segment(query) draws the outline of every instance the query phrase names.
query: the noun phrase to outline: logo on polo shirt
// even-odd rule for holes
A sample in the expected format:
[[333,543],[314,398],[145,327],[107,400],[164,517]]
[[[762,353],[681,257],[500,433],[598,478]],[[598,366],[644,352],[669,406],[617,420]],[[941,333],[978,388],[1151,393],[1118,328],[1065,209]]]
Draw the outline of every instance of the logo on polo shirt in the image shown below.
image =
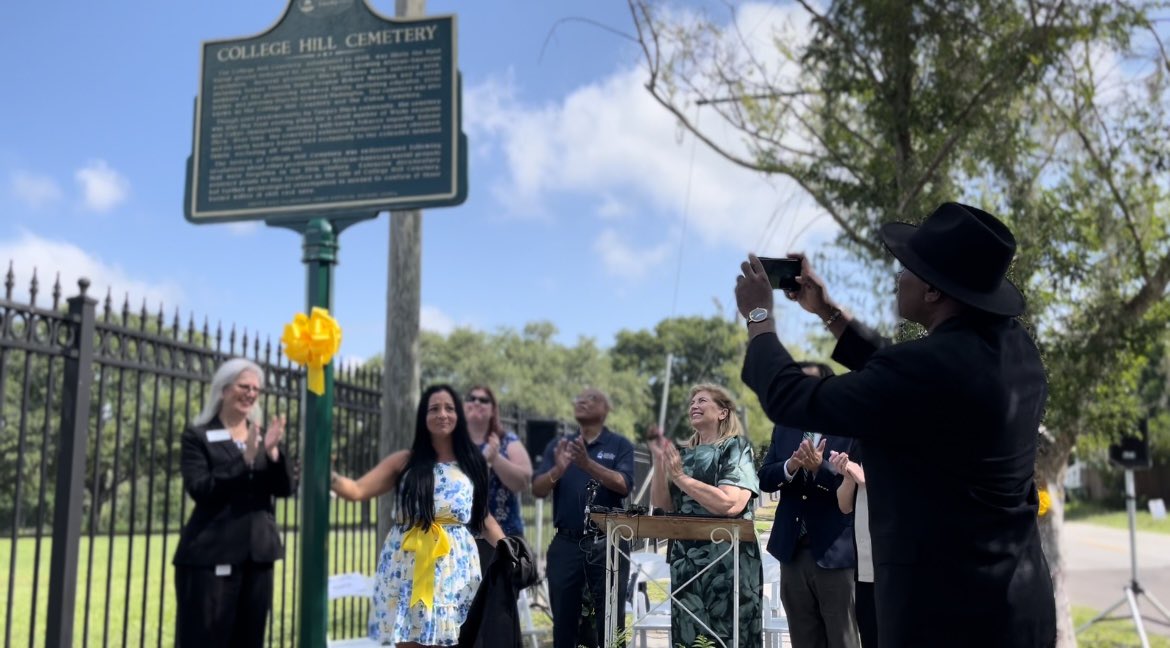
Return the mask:
[[615,453],[609,452],[599,451],[597,454],[597,460],[614,460],[616,457]]

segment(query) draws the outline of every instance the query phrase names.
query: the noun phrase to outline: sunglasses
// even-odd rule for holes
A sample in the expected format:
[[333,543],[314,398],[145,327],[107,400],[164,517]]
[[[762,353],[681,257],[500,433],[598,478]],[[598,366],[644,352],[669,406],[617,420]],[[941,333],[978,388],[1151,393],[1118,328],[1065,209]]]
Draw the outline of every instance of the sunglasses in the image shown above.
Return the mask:
[[469,403],[477,403],[486,405],[490,405],[492,402],[490,398],[486,396],[469,395],[465,400]]

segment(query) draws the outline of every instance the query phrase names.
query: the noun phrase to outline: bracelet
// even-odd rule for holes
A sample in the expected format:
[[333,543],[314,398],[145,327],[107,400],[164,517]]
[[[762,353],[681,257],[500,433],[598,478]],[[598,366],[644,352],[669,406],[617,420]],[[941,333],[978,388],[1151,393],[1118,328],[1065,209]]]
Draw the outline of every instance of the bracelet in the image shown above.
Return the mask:
[[832,312],[829,317],[824,320],[824,324],[826,328],[830,327],[836,320],[840,318],[843,314],[842,310],[838,308],[834,308]]
[[550,480],[550,484],[556,485],[555,484],[559,478],[555,477],[553,477],[551,471],[548,474]]

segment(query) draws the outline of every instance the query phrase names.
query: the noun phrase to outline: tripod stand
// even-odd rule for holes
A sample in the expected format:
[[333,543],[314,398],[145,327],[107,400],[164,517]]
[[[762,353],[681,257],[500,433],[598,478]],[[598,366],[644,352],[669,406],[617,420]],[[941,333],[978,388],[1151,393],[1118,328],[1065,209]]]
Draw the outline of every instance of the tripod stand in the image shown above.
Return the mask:
[[1130,581],[1123,587],[1123,597],[1107,609],[1077,629],[1078,634],[1097,622],[1112,619],[1108,615],[1121,606],[1128,604],[1132,618],[1143,648],[1149,648],[1149,643],[1138,604],[1138,596],[1144,596],[1170,623],[1170,612],[1150,593],[1145,590],[1138,581],[1137,572],[1136,537],[1136,497],[1133,470],[1127,467],[1125,475],[1126,503],[1129,527],[1131,575]]

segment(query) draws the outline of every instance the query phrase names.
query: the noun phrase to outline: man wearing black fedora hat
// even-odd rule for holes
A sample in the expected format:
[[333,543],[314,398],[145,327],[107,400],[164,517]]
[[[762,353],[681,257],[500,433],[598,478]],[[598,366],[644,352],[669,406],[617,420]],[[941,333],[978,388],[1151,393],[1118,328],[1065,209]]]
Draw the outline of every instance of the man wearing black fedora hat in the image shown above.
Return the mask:
[[820,317],[838,340],[833,358],[853,371],[823,380],[805,375],[775,335],[772,287],[758,259],[752,254],[737,279],[736,300],[748,322],[750,339],[742,375],[772,420],[779,424],[861,439],[865,447],[880,645],[902,647],[971,646],[1026,647],[1055,645],[1055,607],[1049,571],[1041,549],[1036,520],[1038,497],[1034,479],[1035,442],[1047,394],[1046,375],[1035,343],[1015,317],[1024,311],[1024,297],[1005,277],[1017,245],[1009,229],[992,215],[970,206],[946,202],[919,225],[891,223],[881,227],[881,240],[905,268],[898,273],[898,314],[927,328],[929,336],[892,345],[836,308],[806,258],[797,290],[786,295]]

